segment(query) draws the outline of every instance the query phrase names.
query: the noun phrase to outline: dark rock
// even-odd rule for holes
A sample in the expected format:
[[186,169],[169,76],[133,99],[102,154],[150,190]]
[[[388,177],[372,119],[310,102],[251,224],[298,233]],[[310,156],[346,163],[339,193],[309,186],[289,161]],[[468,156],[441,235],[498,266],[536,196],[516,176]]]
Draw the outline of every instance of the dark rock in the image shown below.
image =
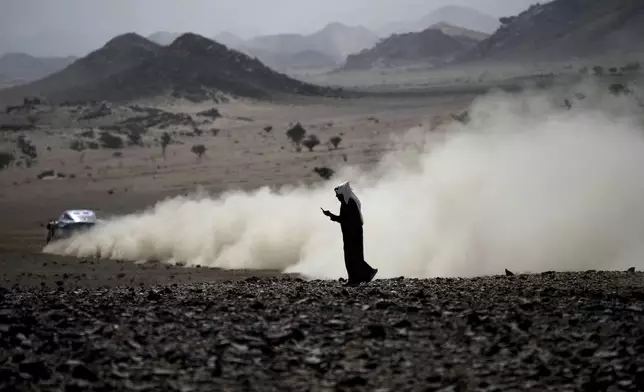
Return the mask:
[[51,375],[51,371],[49,367],[43,360],[27,360],[19,364],[19,368],[20,372],[26,373],[35,378],[44,380],[49,379]]

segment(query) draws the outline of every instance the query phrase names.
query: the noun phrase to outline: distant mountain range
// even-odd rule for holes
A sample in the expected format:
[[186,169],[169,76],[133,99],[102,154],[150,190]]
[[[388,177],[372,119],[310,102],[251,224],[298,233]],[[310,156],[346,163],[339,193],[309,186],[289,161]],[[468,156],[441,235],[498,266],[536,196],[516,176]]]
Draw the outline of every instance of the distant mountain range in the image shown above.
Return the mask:
[[5,84],[22,84],[37,80],[63,69],[69,65],[77,59],[76,57],[62,57],[40,58],[21,53],[8,53],[0,56],[0,83]]
[[27,83],[0,91],[0,99],[37,95],[58,101],[69,100],[126,100],[165,94],[179,96],[208,97],[217,92],[250,97],[265,97],[282,94],[324,95],[336,93],[331,90],[298,81],[282,73],[299,68],[361,69],[402,66],[417,63],[432,66],[446,66],[469,62],[527,62],[569,59],[573,57],[591,57],[596,55],[644,53],[644,0],[554,0],[548,3],[535,5],[515,16],[500,18],[498,28],[490,35],[493,25],[485,15],[462,7],[445,7],[418,20],[417,26],[426,26],[418,31],[397,34],[381,39],[364,27],[354,27],[333,23],[310,35],[286,34],[263,36],[245,40],[230,33],[221,33],[212,40],[190,33],[157,32],[146,38],[133,33],[117,36],[98,49],[81,58],[40,58],[16,53],[6,54],[0,58],[0,86]]
[[482,33],[449,25],[445,23],[440,23],[419,32],[395,34],[381,41],[372,48],[364,50],[348,57],[343,69],[348,70],[403,66],[423,63],[429,66],[437,66],[446,64],[453,60],[457,55],[462,54],[475,47],[487,35]]
[[161,46],[133,32],[113,38],[101,48],[74,62],[64,69],[37,81],[21,86],[0,90],[0,100],[4,102],[17,101],[26,96],[39,96],[53,102],[74,101],[128,101],[165,95],[170,95],[196,100],[210,99],[222,93],[240,97],[265,98],[277,95],[334,95],[337,91],[301,82],[274,71],[258,61],[209,39],[190,33],[183,34],[167,46]]
[[435,10],[424,16],[416,20],[395,22],[386,25],[376,30],[379,36],[383,37],[387,37],[393,34],[398,34],[412,32],[419,32],[439,23],[443,23],[483,33],[491,34],[497,30],[501,25],[499,19],[471,8],[459,6],[446,6]]
[[343,63],[348,55],[373,46],[378,42],[379,36],[362,26],[349,26],[339,23],[331,23],[320,30],[310,35],[294,34],[279,34],[256,37],[248,40],[244,40],[228,32],[224,32],[214,37],[215,40],[259,59],[268,65],[278,70],[284,70],[302,68],[320,68],[336,66]]

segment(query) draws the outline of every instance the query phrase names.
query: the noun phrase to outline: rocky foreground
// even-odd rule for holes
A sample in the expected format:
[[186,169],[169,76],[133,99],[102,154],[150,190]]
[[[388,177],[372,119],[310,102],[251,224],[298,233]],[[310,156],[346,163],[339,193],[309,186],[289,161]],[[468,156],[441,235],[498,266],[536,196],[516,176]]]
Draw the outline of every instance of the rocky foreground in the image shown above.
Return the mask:
[[460,391],[539,390],[635,391],[644,389],[644,274],[637,272],[588,272],[580,273],[554,273],[463,279],[410,280],[406,279],[378,280],[359,288],[345,288],[337,281],[306,281],[291,277],[259,278],[211,283],[93,289],[62,286],[58,289],[11,288],[0,291],[0,390],[117,390],[124,391],[167,390],[186,391],[249,390],[275,391],[298,390]]

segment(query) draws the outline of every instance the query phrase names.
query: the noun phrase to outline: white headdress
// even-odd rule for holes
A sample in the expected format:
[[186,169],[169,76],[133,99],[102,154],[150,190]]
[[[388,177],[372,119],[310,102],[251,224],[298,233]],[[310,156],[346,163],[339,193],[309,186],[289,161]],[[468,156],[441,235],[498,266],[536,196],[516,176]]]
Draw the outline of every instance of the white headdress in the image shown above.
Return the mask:
[[361,205],[360,201],[353,191],[350,185],[349,181],[346,181],[334,188],[336,194],[340,194],[343,195],[344,203],[348,203],[350,199],[353,199],[357,206],[360,214],[361,221],[363,222],[362,214],[361,209]]

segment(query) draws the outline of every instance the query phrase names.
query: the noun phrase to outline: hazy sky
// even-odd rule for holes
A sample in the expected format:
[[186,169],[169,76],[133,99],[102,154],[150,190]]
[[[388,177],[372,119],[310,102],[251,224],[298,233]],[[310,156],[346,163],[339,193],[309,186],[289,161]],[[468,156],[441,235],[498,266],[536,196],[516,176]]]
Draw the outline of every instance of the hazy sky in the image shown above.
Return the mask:
[[132,31],[145,35],[158,31],[186,32],[190,31],[207,36],[213,36],[224,30],[246,37],[254,35],[294,32],[299,33],[310,33],[333,21],[354,25],[360,24],[371,28],[401,20],[416,20],[435,9],[447,5],[462,5],[471,7],[494,16],[515,14],[527,8],[535,0],[192,0],[2,0],[0,19],[0,52],[22,49],[33,54],[50,55],[78,54],[94,49],[115,35]]

